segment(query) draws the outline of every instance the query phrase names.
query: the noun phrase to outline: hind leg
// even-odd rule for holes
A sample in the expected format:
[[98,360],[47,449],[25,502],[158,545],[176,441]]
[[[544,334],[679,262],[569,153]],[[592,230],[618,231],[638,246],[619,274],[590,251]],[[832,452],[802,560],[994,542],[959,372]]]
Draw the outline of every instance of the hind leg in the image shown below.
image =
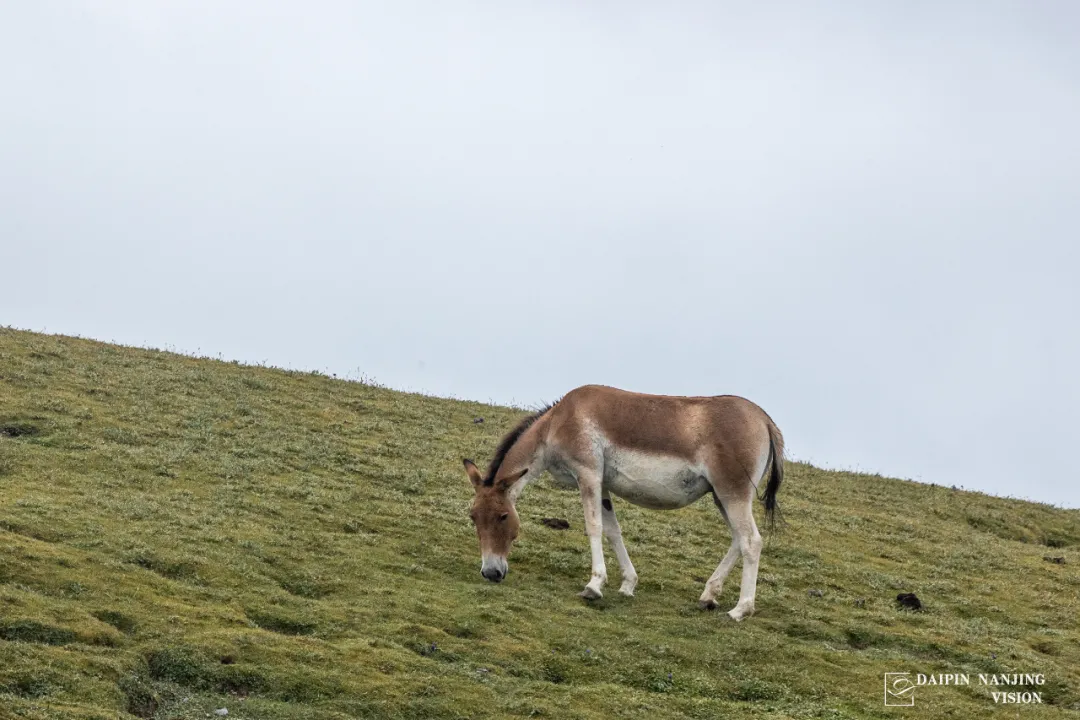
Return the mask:
[[602,512],[603,532],[613,547],[619,564],[622,577],[622,582],[619,592],[626,596],[633,596],[638,579],[635,569],[629,557],[621,536],[621,530],[615,515],[609,495],[605,490],[602,495]]
[[752,509],[752,494],[745,497],[724,501],[733,535],[733,547],[737,546],[743,562],[739,602],[728,614],[733,620],[740,621],[753,613],[756,593],[756,585],[762,540],[754,519]]
[[739,545],[727,513],[723,505],[714,493],[713,498],[726,523],[732,530],[732,543],[728,551],[712,575],[708,580],[699,601],[699,608],[710,610],[717,608],[716,598],[721,592],[725,580],[740,556]]
[[739,602],[727,613],[733,620],[740,621],[754,612],[756,585],[762,541],[753,516],[753,502],[755,498],[755,484],[753,478],[761,478],[766,468],[771,447],[767,429],[763,427],[759,437],[743,438],[744,442],[736,443],[736,452],[718,451],[710,460],[708,470],[715,501],[731,530],[732,545],[708,582],[701,598],[702,607],[715,608],[715,598],[721,589],[725,578],[741,557],[743,566]]

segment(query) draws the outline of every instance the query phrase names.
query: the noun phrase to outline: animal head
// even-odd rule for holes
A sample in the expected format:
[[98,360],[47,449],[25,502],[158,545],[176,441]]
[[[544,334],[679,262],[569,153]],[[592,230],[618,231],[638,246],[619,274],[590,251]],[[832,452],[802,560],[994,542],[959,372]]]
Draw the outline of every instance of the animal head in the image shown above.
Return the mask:
[[489,581],[500,582],[508,572],[507,556],[520,528],[520,522],[509,492],[511,486],[526,474],[528,469],[485,481],[479,470],[471,460],[465,459],[464,466],[474,488],[474,495],[470,514],[479,539],[482,558],[481,573]]

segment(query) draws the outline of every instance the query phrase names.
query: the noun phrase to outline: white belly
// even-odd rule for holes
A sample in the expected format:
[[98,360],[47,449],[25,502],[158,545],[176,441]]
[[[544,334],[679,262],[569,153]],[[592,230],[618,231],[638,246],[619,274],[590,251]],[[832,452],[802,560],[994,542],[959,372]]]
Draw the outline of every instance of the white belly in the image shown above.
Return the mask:
[[605,456],[605,466],[603,486],[607,491],[634,504],[652,509],[673,509],[683,507],[696,501],[711,490],[704,468],[677,458],[609,448]]

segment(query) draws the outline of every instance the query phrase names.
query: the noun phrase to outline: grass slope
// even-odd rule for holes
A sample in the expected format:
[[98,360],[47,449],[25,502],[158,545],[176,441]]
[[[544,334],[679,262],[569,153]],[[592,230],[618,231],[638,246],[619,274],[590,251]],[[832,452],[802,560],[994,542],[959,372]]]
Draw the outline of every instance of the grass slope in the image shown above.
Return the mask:
[[[728,535],[711,503],[662,514],[617,503],[627,543],[642,580],[634,599],[618,597],[616,563],[608,596],[591,606],[577,597],[590,567],[577,496],[539,482],[520,500],[523,528],[506,583],[489,585],[478,574],[478,548],[466,512],[471,490],[459,462],[463,455],[486,459],[518,410],[407,394],[325,377],[0,329],[0,716],[27,718],[201,718],[224,706],[236,718],[462,717],[675,718],[1076,717],[1080,702],[1080,514],[1076,511],[873,476],[789,464],[780,499],[788,527],[767,538],[755,617],[741,624],[695,608],[702,584],[726,550]],[[883,707],[883,672],[1044,672],[1043,706],[1001,708],[979,686],[919,688],[914,711]],[[893,598],[912,590],[925,602],[924,613],[899,610]],[[551,530],[538,521],[546,515],[570,519],[570,531]],[[738,580],[734,575],[722,595],[723,610],[736,603]]]

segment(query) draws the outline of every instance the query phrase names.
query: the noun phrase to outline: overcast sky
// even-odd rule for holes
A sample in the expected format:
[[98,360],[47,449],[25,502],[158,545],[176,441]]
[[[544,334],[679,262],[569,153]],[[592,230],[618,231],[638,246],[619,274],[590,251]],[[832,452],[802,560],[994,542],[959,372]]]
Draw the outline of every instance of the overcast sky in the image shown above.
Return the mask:
[[741,394],[761,404],[778,422],[796,459],[1080,507],[1080,479],[1074,454],[1080,404],[1080,6],[1072,2],[510,2],[33,1],[0,3],[0,324],[378,380],[396,388],[531,406],[590,382],[666,394]]

